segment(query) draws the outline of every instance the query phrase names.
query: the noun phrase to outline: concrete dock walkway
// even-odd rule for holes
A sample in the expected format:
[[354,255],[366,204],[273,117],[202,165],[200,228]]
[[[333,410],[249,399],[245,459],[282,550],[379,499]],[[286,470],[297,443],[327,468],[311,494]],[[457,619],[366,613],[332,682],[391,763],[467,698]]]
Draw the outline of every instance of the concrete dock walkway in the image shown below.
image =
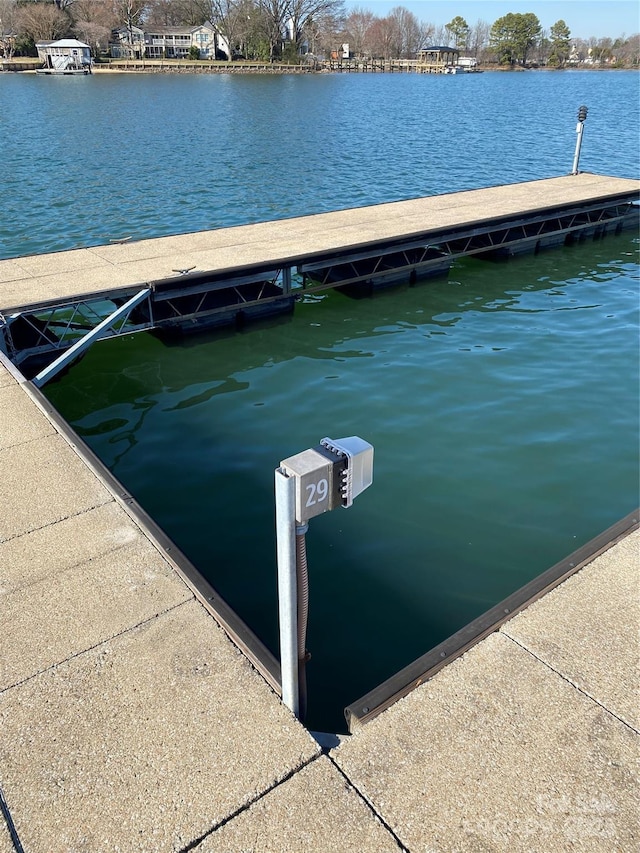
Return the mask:
[[56,853],[64,851],[195,851],[206,853],[301,851],[545,851],[633,851],[640,846],[638,786],[639,730],[639,538],[636,530],[366,726],[327,751],[295,719],[219,627],[105,483],[84,462],[38,406],[4,358],[0,362],[0,674],[0,853]]

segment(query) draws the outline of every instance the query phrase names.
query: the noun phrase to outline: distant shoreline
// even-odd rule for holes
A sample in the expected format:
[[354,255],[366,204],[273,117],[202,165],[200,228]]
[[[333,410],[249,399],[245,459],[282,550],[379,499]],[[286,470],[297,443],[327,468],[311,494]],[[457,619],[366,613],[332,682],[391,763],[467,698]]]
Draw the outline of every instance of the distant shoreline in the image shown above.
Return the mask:
[[[418,69],[416,60],[338,61],[326,61],[317,65],[305,64],[298,65],[255,61],[211,62],[158,60],[125,60],[92,65],[92,74],[132,74],[175,73],[200,74],[346,74],[378,74],[383,73],[406,74],[443,73],[439,71],[426,72]],[[489,71],[509,73],[544,71],[570,72],[575,71],[630,71],[639,69],[620,67],[585,65],[557,68],[546,66],[535,67],[505,66],[490,64],[466,73],[473,74]],[[27,74],[34,74],[43,66],[39,60],[28,58],[19,58],[0,62],[0,72]]]

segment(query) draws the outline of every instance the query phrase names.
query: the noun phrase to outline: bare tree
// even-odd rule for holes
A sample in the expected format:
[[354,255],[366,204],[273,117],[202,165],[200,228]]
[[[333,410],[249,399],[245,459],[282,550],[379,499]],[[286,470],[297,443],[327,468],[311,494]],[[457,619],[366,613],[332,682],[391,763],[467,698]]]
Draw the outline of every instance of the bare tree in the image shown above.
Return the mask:
[[287,19],[285,23],[289,25],[291,37],[297,50],[299,49],[304,37],[304,30],[309,22],[323,15],[344,15],[344,5],[343,0],[288,0],[286,13]]
[[338,42],[345,41],[344,18],[341,14],[322,14],[316,17],[307,19],[304,29],[304,36],[308,43],[310,52],[315,55],[322,54],[329,54]]
[[94,56],[98,57],[102,49],[108,45],[111,31],[118,23],[113,15],[113,3],[109,0],[77,0],[71,12],[73,20],[73,30],[77,36],[91,47]]
[[36,42],[43,41],[53,41],[59,39],[67,33],[70,23],[69,18],[54,4],[30,3],[19,8],[19,26],[21,33]]
[[284,38],[286,22],[289,16],[288,0],[257,0],[257,10],[262,13],[262,24],[265,30],[264,34],[268,42],[269,50],[269,57],[270,61],[280,57]]
[[398,37],[394,23],[389,17],[375,19],[369,31],[371,57],[380,58],[387,60],[393,57],[397,44]]
[[388,16],[395,41],[394,50],[394,58],[415,58],[418,51],[422,46],[426,36],[425,27],[412,12],[400,6],[392,9]]
[[183,10],[182,15],[183,24],[189,26],[198,26],[209,21],[213,22],[212,15],[212,0],[179,0]]
[[620,41],[620,45],[616,47],[616,56],[619,62],[623,64],[627,67],[638,67],[640,64],[640,34],[635,34],[627,38],[621,37]]
[[357,6],[344,20],[343,36],[356,56],[370,56],[387,59],[402,58],[413,59],[421,48],[432,42],[435,30],[434,25],[428,22],[421,21],[410,11],[402,6],[396,6],[383,18],[377,17],[368,10]]
[[254,0],[211,0],[209,18],[226,40],[232,55],[236,53],[244,54],[251,29],[257,15]]
[[434,43],[435,24],[423,21],[421,23],[422,39],[421,43],[420,48],[427,46]]
[[481,56],[488,45],[491,26],[488,22],[479,19],[476,24],[470,27],[467,44],[473,56],[477,58]]
[[176,27],[194,27],[213,20],[213,10],[216,5],[215,0],[147,0],[144,15],[145,22],[155,28]]
[[112,0],[114,18],[115,22],[126,29],[126,40],[122,43],[122,47],[131,57],[135,57],[137,53],[144,55],[144,44],[140,44],[134,37],[133,30],[140,26],[146,8],[146,4],[145,0]]
[[182,16],[183,12],[182,6],[174,0],[151,0],[147,5],[145,17],[145,23],[152,28],[162,28],[176,26],[180,26],[183,22]]
[[431,41],[432,45],[437,46],[445,46],[448,42],[449,34],[444,25],[440,25],[433,28],[431,35]]
[[18,10],[16,0],[0,0],[0,52],[5,60],[10,61],[13,56],[18,28]]
[[370,53],[370,45],[369,34],[373,24],[376,19],[372,12],[359,7],[355,7],[345,20],[345,35],[352,51],[357,57],[362,57]]

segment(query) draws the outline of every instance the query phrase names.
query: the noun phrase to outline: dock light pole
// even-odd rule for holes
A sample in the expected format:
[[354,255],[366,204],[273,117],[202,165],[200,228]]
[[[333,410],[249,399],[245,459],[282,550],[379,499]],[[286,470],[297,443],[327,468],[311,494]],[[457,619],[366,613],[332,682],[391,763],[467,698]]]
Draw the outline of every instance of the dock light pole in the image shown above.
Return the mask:
[[350,507],[355,497],[371,485],[373,477],[373,447],[361,438],[353,436],[335,440],[323,438],[318,446],[283,460],[275,472],[275,495],[282,700],[297,718],[304,721],[306,714],[306,663],[309,657],[306,647],[306,635],[308,611],[308,578],[305,536],[311,518],[340,506]]
[[572,170],[572,174],[578,174],[578,166],[581,148],[584,123],[587,117],[588,109],[586,105],[580,105],[578,112],[578,121],[576,129],[577,137],[576,145]]

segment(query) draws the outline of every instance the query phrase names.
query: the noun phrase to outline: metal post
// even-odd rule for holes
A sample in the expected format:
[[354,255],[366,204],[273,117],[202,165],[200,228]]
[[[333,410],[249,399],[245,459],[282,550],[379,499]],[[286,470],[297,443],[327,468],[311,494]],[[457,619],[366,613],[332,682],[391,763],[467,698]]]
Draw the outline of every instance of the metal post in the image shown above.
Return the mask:
[[573,165],[571,174],[578,175],[578,166],[581,148],[584,123],[587,117],[588,109],[585,105],[580,105],[578,112],[578,121],[576,129],[577,137]]
[[342,439],[333,440],[325,437],[316,448],[308,449],[282,461],[275,472],[275,493],[282,700],[303,723],[306,715],[306,684],[305,665],[309,656],[306,647],[306,632],[308,612],[308,574],[305,538],[309,519],[339,506],[350,506],[354,498],[372,483],[373,446],[356,436]]
[[282,271],[282,287],[284,295],[289,295],[291,292],[291,287],[292,283],[291,276],[291,267],[285,267]]
[[575,151],[573,163],[572,174],[578,174],[578,166],[580,154],[582,140],[583,128],[583,124],[579,122],[576,129],[577,134],[577,138]]
[[296,541],[295,500],[296,488],[295,477],[285,475],[281,469],[275,469],[275,491],[279,616],[282,694],[282,702],[299,718],[298,643],[297,616]]

